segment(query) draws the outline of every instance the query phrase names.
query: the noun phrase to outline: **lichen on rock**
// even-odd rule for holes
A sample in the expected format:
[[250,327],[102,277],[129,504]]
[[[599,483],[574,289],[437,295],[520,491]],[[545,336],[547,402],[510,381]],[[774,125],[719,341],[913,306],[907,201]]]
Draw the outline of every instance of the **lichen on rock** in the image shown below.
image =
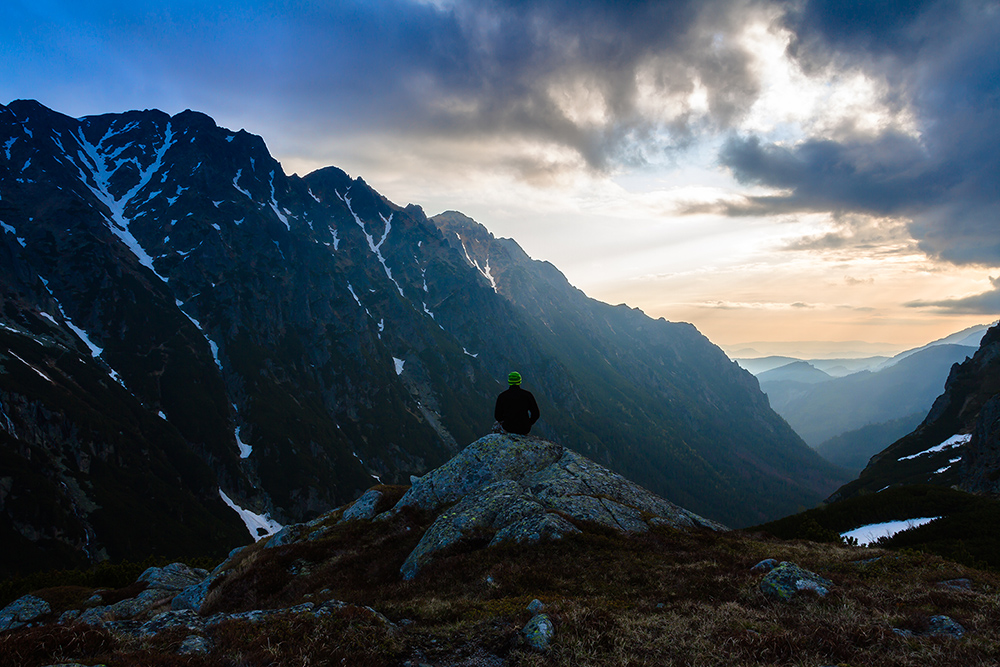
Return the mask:
[[387,520],[406,507],[439,513],[400,569],[405,579],[411,579],[443,549],[464,541],[488,539],[491,546],[504,542],[536,542],[581,532],[581,526],[595,525],[621,532],[644,532],[661,525],[684,529],[699,527],[722,531],[726,527],[681,508],[602,466],[562,446],[535,437],[504,434],[491,434],[473,443],[441,467],[420,477],[393,508],[375,518]]

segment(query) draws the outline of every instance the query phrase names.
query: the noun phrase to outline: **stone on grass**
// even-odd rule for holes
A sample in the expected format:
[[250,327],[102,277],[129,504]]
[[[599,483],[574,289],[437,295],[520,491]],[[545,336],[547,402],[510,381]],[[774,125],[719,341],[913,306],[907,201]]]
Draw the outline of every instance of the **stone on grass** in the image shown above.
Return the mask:
[[927,634],[931,636],[945,636],[957,638],[961,638],[965,633],[964,627],[946,615],[937,615],[931,617],[929,627]]
[[527,606],[526,609],[533,614],[537,614],[544,610],[545,606],[546,605],[537,599],[533,599]]
[[523,628],[522,633],[527,644],[532,648],[539,651],[547,651],[551,644],[552,639],[554,635],[554,626],[550,618],[547,614],[541,613],[534,616]]
[[821,597],[826,595],[832,585],[831,581],[789,562],[782,562],[764,576],[759,585],[760,590],[767,596],[784,601],[789,601],[801,592],[806,591],[811,591]]
[[938,586],[955,590],[961,590],[972,591],[972,583],[970,579],[966,578],[959,578],[957,579],[947,580],[938,583]]
[[187,636],[178,648],[177,653],[181,655],[204,655],[209,653],[212,645],[209,639],[199,635],[193,634]]

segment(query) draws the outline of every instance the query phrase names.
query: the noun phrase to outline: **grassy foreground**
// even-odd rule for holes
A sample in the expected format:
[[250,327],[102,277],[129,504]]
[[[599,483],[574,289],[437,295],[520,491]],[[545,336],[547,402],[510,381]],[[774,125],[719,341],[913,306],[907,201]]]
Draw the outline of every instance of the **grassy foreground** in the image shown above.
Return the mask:
[[[223,667],[327,665],[788,665],[975,666],[1000,664],[1000,576],[913,551],[894,552],[805,541],[782,541],[762,534],[693,532],[660,529],[631,538],[595,530],[554,543],[486,548],[473,543],[444,556],[409,583],[401,580],[397,570],[427,524],[428,518],[405,513],[388,522],[355,522],[337,526],[326,539],[266,549],[260,545],[243,551],[231,574],[211,591],[206,614],[285,607],[306,601],[340,600],[354,604],[329,617],[289,616],[262,622],[225,621],[205,633],[214,648],[208,655],[176,655],[188,631],[174,629],[146,639],[85,625],[45,626],[0,633],[0,666],[30,667],[71,662],[84,664]],[[828,597],[802,596],[786,604],[766,598],[757,587],[762,575],[750,569],[764,557],[792,561],[835,582]],[[551,650],[536,653],[520,641],[520,630],[532,615],[525,608],[534,597],[544,602],[556,628]],[[967,631],[963,638],[901,637],[893,629],[925,630],[931,616],[944,614],[960,622]],[[87,597],[92,589],[62,586],[37,592],[53,605],[53,617]],[[939,584],[955,578],[971,579],[971,590],[956,590]]]

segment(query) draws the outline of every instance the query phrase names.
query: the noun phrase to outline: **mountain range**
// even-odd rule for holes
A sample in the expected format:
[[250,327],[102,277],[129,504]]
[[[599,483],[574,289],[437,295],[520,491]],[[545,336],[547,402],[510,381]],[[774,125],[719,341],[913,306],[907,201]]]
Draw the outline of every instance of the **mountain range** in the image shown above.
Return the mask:
[[219,127],[209,116],[188,110],[173,116],[155,110],[70,118],[31,100],[0,106],[0,529],[5,546],[1,568],[7,572],[151,555],[216,554],[289,523],[303,521],[359,496],[374,480],[400,484],[437,465],[491,429],[493,401],[510,370],[519,369],[541,406],[537,434],[552,440],[571,439],[580,452],[690,510],[730,525],[747,525],[813,504],[846,480],[842,471],[822,460],[771,410],[755,379],[689,324],[654,320],[636,309],[597,302],[573,287],[553,265],[529,258],[514,240],[496,238],[475,221],[453,211],[429,219],[418,205],[395,206],[364,182],[332,166],[303,176],[286,175],[260,137]]
[[869,458],[918,426],[943,387],[952,365],[962,362],[975,352],[990,325],[978,325],[889,358],[879,357],[827,360],[820,359],[802,360],[774,357],[738,361],[743,367],[754,372],[772,407],[812,446],[826,459],[856,474],[864,468]]

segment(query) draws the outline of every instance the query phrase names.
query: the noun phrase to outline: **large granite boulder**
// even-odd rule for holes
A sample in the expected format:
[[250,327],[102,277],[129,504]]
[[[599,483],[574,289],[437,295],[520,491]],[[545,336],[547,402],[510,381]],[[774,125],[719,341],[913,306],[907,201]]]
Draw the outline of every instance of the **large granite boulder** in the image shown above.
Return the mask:
[[469,538],[491,537],[490,545],[502,542],[532,542],[544,539],[557,539],[579,531],[584,525],[596,525],[622,532],[644,532],[655,526],[725,530],[724,526],[683,509],[577,453],[551,442],[532,437],[507,434],[491,434],[471,444],[444,465],[418,479],[394,507],[375,519],[385,520],[407,507],[439,514],[401,568],[404,578],[411,579],[443,549]]

